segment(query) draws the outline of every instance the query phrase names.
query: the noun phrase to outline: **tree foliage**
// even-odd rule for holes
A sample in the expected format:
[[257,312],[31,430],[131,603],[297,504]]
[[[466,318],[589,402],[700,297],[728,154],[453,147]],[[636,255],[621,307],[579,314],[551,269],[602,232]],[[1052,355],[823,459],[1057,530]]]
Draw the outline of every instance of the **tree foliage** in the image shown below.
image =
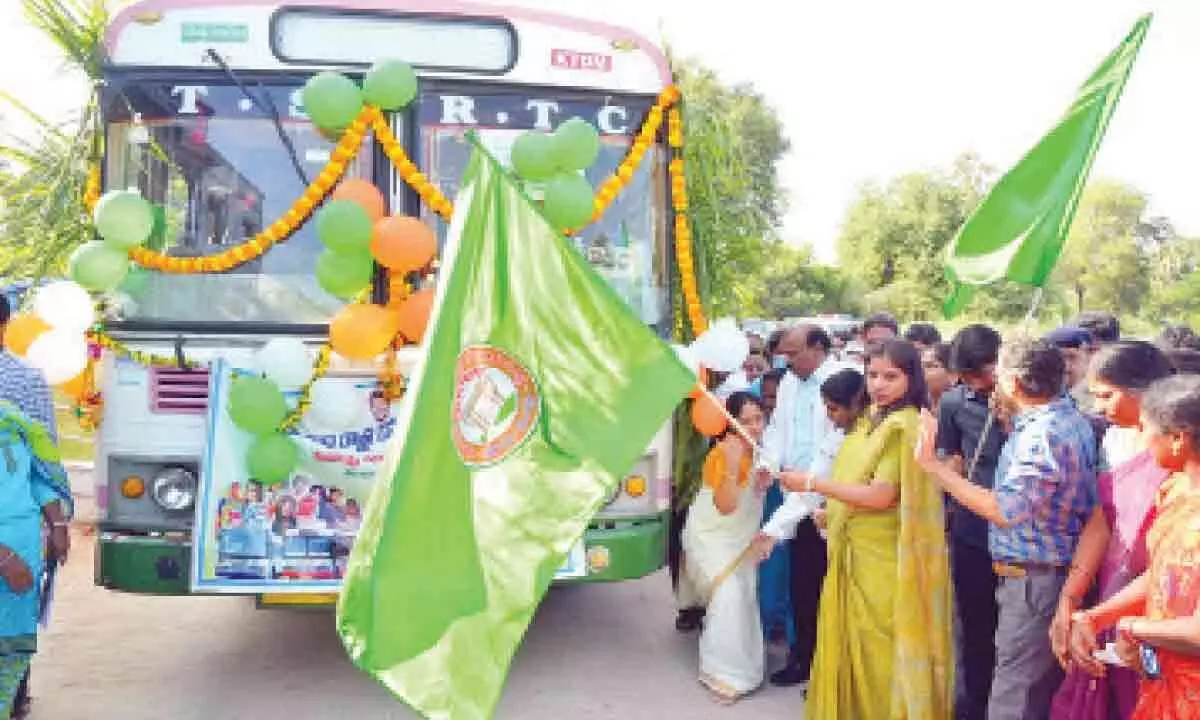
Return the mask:
[[[99,157],[99,111],[96,96],[89,99],[77,117],[62,125],[48,121],[7,93],[0,91],[0,101],[32,121],[35,128],[30,137],[14,139],[0,147],[0,157],[8,160],[0,170],[0,275],[7,277],[38,277],[61,270],[69,253],[91,238],[91,228],[84,214],[82,201],[89,163]],[[103,38],[109,15],[102,0],[21,0],[28,20],[58,46],[69,65],[95,81],[100,77],[104,51]]]
[[712,70],[691,61],[676,62],[675,71],[684,99],[685,156],[688,180],[689,214],[693,230],[700,285],[711,314],[736,314],[757,304],[756,290],[766,251],[774,244],[785,205],[776,170],[778,161],[788,147],[779,118],[758,92],[748,85],[725,86]]

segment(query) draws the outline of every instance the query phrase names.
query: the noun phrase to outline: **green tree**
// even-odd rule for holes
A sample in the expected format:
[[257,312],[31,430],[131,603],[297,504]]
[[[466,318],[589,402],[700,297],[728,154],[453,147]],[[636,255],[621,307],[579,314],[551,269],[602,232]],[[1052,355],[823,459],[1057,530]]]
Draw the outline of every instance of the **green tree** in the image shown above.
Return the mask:
[[1101,179],[1086,188],[1053,279],[1070,293],[1076,311],[1087,309],[1117,311],[1135,316],[1140,310],[1150,286],[1150,262],[1138,236],[1147,203],[1145,195],[1128,185]]
[[769,259],[761,271],[757,293],[759,306],[746,314],[780,318],[836,312],[858,312],[860,295],[848,277],[838,268],[814,263],[811,248],[791,246],[777,241],[767,248],[765,257]]
[[758,92],[748,85],[726,86],[713,71],[689,59],[675,64],[676,78],[683,95],[686,164],[690,219],[692,224],[700,288],[710,312],[715,315],[744,315],[758,306],[762,270],[768,263],[768,253],[776,244],[777,231],[785,205],[776,170],[779,159],[789,149],[779,118]]
[[866,185],[848,211],[837,246],[844,270],[851,280],[866,289],[864,304],[868,310],[888,309],[907,319],[929,319],[939,316],[941,303],[948,290],[942,269],[945,248],[981,197],[991,172],[976,156],[961,155],[948,170],[906,174],[883,185]]
[[[77,119],[61,125],[50,122],[1,90],[0,99],[33,122],[35,129],[30,138],[14,140],[0,147],[0,156],[8,161],[0,171],[0,275],[7,277],[38,277],[61,269],[70,251],[91,238],[91,227],[84,216],[82,201],[89,161],[99,157],[99,106],[95,95],[88,100]],[[103,38],[109,16],[105,3],[100,0],[21,0],[28,20],[58,46],[70,66],[93,80],[99,80],[104,59]]]

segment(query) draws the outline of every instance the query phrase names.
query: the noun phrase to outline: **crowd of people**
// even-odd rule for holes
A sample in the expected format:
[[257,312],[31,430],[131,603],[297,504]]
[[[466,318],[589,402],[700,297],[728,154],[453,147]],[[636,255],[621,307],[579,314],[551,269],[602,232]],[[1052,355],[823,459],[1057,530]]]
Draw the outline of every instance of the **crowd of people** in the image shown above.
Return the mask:
[[[817,325],[798,325],[752,343],[743,373],[709,379],[737,423],[714,441],[678,525],[680,551],[675,569],[680,632],[700,631],[700,680],[717,702],[730,705],[766,683],[806,688],[806,718],[1120,719],[1200,718],[1200,374],[1200,339],[1189,328],[1172,327],[1154,341],[1121,339],[1116,317],[1090,312],[1042,337],[1002,335],[984,324],[964,327],[945,343],[933,325],[914,323],[901,336],[899,323],[887,313],[867,319],[858,338],[833,338]],[[765,646],[787,642],[787,663],[769,673]]]

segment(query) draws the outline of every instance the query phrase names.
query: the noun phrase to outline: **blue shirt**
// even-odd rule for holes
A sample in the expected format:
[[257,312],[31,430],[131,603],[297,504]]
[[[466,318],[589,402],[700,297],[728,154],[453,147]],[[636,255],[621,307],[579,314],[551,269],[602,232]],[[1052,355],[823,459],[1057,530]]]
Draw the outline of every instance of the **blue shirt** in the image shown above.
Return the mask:
[[14,404],[30,419],[42,423],[57,443],[57,432],[53,401],[49,387],[41,372],[25,364],[15,356],[6,351],[0,351],[0,399],[6,400]]
[[989,551],[995,560],[1068,565],[1082,530],[1097,502],[1096,472],[1098,455],[1093,427],[1068,398],[1060,398],[1044,405],[1025,411],[1014,419],[1014,431],[1005,444],[997,467],[995,489],[1000,513],[1012,527],[1002,528],[994,524],[989,527]]

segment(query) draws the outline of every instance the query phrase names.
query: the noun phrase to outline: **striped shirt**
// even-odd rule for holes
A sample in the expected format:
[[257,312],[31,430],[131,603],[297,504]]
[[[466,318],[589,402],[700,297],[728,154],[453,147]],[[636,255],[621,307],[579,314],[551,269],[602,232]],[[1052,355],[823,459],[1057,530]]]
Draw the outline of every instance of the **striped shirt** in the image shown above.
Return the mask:
[[40,371],[27,365],[9,352],[0,350],[0,399],[10,402],[18,407],[27,417],[44,425],[57,443],[57,432],[54,407],[50,389],[44,377]]
[[1068,398],[1061,398],[1022,413],[1014,419],[1014,431],[1004,446],[998,463],[994,490],[996,494],[1000,512],[1010,526],[1004,529],[994,524],[989,527],[989,548],[993,559],[1021,563],[1069,564],[1082,530],[1097,502],[1097,444],[1092,426]]

